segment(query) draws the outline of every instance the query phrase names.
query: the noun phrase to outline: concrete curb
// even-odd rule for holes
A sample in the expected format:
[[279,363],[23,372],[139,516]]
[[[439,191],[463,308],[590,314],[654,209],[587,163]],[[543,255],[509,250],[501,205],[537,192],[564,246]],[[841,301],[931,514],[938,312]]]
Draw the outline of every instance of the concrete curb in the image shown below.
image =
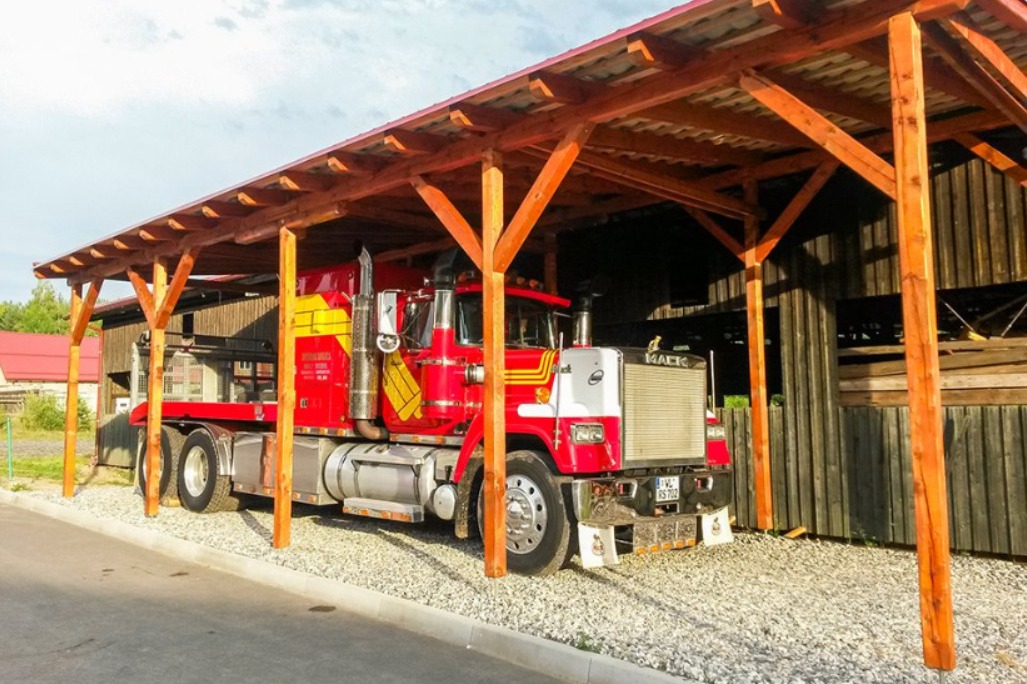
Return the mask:
[[634,665],[609,656],[582,651],[573,647],[511,630],[342,582],[314,576],[270,563],[207,547],[197,543],[166,536],[158,531],[140,528],[127,523],[98,518],[90,514],[0,488],[0,503],[9,504],[181,560],[191,562],[311,599],[365,617],[381,621],[458,646],[463,647],[549,675],[579,684],[621,684],[628,682],[643,684],[681,684],[686,681],[663,672]]

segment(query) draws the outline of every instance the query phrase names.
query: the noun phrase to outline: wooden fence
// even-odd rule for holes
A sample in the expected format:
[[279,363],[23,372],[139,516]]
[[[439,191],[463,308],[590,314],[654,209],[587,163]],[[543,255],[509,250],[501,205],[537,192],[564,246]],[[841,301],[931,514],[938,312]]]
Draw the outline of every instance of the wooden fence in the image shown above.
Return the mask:
[[[816,535],[907,545],[915,545],[915,527],[907,407],[839,408],[839,447],[840,463],[826,463],[824,453],[801,451],[793,446],[801,441],[787,435],[796,428],[786,424],[789,413],[779,407],[770,408],[771,460],[775,528],[789,529],[802,525]],[[1027,557],[1027,406],[959,407],[944,408],[946,460],[952,549]],[[736,469],[734,510],[741,527],[757,527],[753,486],[749,408],[720,410]]]

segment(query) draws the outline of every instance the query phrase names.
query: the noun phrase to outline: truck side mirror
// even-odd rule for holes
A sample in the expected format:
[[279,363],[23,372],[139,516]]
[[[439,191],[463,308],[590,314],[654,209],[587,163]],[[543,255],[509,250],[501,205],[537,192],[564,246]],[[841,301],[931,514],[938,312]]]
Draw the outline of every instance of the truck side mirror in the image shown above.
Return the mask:
[[400,337],[398,333],[398,304],[396,291],[385,291],[378,293],[376,305],[378,319],[376,344],[381,353],[388,354],[396,351],[400,345]]

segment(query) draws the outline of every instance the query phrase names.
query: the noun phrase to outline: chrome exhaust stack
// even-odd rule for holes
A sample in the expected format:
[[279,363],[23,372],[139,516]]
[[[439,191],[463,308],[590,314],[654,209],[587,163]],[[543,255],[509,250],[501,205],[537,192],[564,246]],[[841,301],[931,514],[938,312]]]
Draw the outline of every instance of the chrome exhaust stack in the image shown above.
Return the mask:
[[354,428],[362,437],[377,441],[388,439],[389,434],[386,429],[374,425],[372,421],[377,417],[379,374],[379,358],[372,325],[374,304],[373,265],[369,252],[364,247],[358,259],[360,266],[360,291],[352,298],[352,337],[350,363],[349,413],[354,422]]

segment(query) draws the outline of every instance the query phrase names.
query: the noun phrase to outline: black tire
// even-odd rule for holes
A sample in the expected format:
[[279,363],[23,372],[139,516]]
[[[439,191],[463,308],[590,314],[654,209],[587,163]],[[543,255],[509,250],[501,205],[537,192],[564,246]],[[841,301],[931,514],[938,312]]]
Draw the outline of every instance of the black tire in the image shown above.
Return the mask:
[[[507,475],[506,507],[507,511],[507,566],[511,571],[527,575],[546,575],[554,573],[566,564],[573,552],[570,545],[570,526],[565,502],[559,486],[540,453],[531,451],[516,451],[508,454],[506,467]],[[479,490],[477,513],[479,533],[483,532],[483,487]]]
[[184,442],[179,460],[178,475],[178,494],[183,507],[193,512],[208,513],[239,509],[239,499],[232,495],[230,475],[220,473],[216,449],[211,433],[204,429],[198,429],[190,433]]
[[[179,456],[186,437],[179,432],[168,426],[163,426],[161,432],[161,447],[159,493],[159,500],[163,505],[178,497],[177,479]],[[136,467],[137,481],[141,492],[145,499],[147,474],[146,463],[146,431],[144,427],[139,433],[137,449]]]

